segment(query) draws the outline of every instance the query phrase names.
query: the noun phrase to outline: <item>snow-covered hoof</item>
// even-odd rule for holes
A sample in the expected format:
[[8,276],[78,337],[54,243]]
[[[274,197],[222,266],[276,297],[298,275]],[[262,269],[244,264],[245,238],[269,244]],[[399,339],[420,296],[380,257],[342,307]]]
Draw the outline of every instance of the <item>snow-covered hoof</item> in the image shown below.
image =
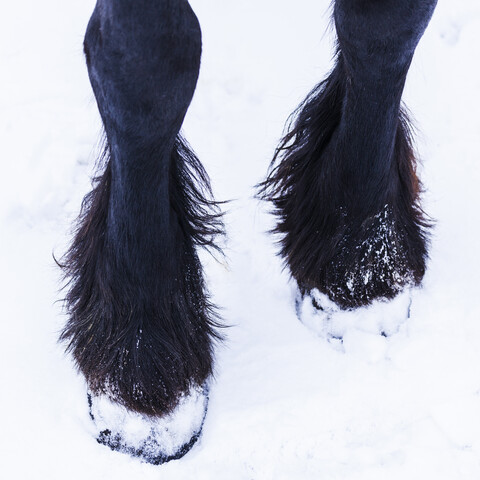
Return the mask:
[[128,410],[120,404],[114,402],[105,395],[98,395],[88,394],[88,399],[91,417],[95,425],[97,441],[117,451],[138,457],[147,462],[156,465],[181,458],[189,451],[200,437],[208,406],[208,386],[193,387],[188,394],[182,396],[175,410],[168,415],[161,417],[153,417]]
[[342,309],[329,299],[327,295],[321,293],[316,289],[304,295],[298,290],[296,297],[296,310],[297,316],[302,323],[317,335],[338,346],[342,345],[344,337],[348,332],[355,331],[388,337],[398,332],[401,326],[410,316],[411,302],[412,302],[411,289],[407,288],[391,300],[376,300],[367,306],[349,310]]

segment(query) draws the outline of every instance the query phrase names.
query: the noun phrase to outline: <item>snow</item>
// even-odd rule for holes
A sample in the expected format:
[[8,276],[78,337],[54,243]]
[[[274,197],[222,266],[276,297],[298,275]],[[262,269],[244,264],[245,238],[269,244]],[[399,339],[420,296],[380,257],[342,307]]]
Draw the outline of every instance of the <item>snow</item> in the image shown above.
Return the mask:
[[167,458],[175,456],[196,436],[200,433],[206,415],[208,400],[208,386],[203,387],[192,387],[187,395],[183,395],[174,411],[167,416],[161,418],[151,417],[127,410],[126,408],[113,401],[106,395],[89,395],[90,412],[96,428],[95,438],[103,437],[108,430],[107,443],[120,438],[122,452],[128,447],[128,451],[138,452],[147,450],[146,455],[151,458]]
[[329,0],[242,0],[190,0],[203,28],[204,52],[199,86],[185,123],[185,133],[209,171],[217,199],[234,199],[227,207],[227,263],[220,264],[202,253],[211,291],[227,325],[228,341],[217,349],[216,380],[211,386],[209,409],[200,441],[185,458],[155,467],[97,445],[88,411],[85,384],[55,340],[65,320],[59,302],[59,272],[51,256],[63,253],[82,198],[88,190],[98,149],[100,126],[82,55],[82,37],[95,0],[25,0],[4,5],[0,19],[0,51],[2,70],[0,94],[0,145],[3,169],[0,182],[0,278],[2,333],[0,364],[2,431],[0,442],[2,478],[27,479],[134,478],[176,480],[184,478],[246,480],[318,479],[367,480],[480,478],[480,377],[479,212],[480,90],[479,46],[480,6],[476,0],[441,2],[414,58],[404,98],[416,119],[427,210],[436,220],[428,272],[422,289],[413,292],[410,316],[387,337],[375,333],[376,319],[368,329],[352,323],[338,324],[345,334],[342,348],[306,328],[295,316],[296,292],[276,255],[274,239],[265,233],[274,221],[253,197],[253,185],[262,180],[288,114],[331,67],[333,38],[329,23]]
[[[384,345],[387,338],[399,332],[409,318],[412,304],[412,293],[410,288],[407,288],[390,301],[380,300],[373,301],[371,305],[353,310],[342,310],[324,294],[315,289],[310,296],[303,297],[298,293],[296,300],[296,309],[297,315],[301,322],[315,334],[324,339],[334,344],[340,343],[344,348],[352,334],[366,333],[371,340],[366,345],[362,345],[368,352],[373,353],[372,341],[378,345]],[[360,343],[366,342],[354,342],[355,346]]]

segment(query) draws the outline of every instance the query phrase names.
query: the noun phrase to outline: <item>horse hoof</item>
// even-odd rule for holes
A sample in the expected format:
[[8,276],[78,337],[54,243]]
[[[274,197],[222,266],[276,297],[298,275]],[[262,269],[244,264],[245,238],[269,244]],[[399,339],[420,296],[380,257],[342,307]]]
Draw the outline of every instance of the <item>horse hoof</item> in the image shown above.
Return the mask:
[[96,428],[96,435],[98,443],[108,446],[112,450],[128,454],[155,465],[182,458],[194,445],[200,437],[208,406],[208,387],[192,387],[188,394],[182,396],[177,406],[173,412],[162,417],[153,417],[128,410],[123,406],[114,402],[107,395],[96,395],[89,393],[88,398],[90,414]]
[[324,338],[330,343],[340,346],[345,335],[354,331],[363,332],[370,335],[380,335],[384,337],[388,337],[398,332],[403,324],[410,316],[412,298],[411,289],[407,288],[392,300],[378,299],[374,301],[369,305],[351,309],[342,309],[327,296],[315,289],[303,295],[298,289],[296,299],[296,311],[298,319],[317,336]]

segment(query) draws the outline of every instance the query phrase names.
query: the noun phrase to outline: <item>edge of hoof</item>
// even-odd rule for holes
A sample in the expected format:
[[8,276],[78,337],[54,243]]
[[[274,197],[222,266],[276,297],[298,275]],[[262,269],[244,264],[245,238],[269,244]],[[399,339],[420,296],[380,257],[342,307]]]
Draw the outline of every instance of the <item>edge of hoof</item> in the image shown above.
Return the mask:
[[174,411],[167,415],[160,417],[152,417],[128,410],[123,406],[114,402],[105,395],[95,395],[88,391],[89,414],[96,428],[96,439],[98,443],[107,446],[114,451],[125,453],[154,465],[158,465],[181,458],[190,451],[200,437],[208,409],[209,389],[206,385],[192,387],[188,393],[183,395]]
[[370,305],[349,309],[343,309],[330,299],[327,295],[315,290],[303,294],[297,288],[295,303],[297,317],[300,321],[304,325],[317,336],[327,339],[331,343],[342,343],[344,335],[350,330],[358,330],[370,334],[375,334],[388,337],[398,332],[402,324],[410,317],[412,300],[412,288],[407,288],[391,300],[381,299],[374,300]]

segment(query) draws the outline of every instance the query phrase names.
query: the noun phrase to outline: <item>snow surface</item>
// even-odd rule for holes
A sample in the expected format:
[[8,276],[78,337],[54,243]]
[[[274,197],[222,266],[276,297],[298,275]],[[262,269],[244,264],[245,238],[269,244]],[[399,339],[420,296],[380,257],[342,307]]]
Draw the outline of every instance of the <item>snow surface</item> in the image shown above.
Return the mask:
[[355,480],[480,479],[480,336],[479,253],[480,115],[480,5],[478,0],[440,1],[432,22],[416,53],[404,96],[419,125],[418,148],[422,158],[426,209],[437,221],[424,288],[413,293],[411,317],[387,338],[346,326],[349,336],[342,349],[314,334],[295,318],[295,290],[275,253],[273,239],[265,233],[274,221],[253,197],[253,185],[263,178],[288,114],[331,66],[333,38],[329,25],[329,0],[190,0],[203,25],[204,53],[199,85],[185,124],[185,134],[208,169],[218,199],[229,199],[227,263],[220,264],[202,255],[214,298],[229,326],[227,344],[218,348],[216,381],[211,388],[209,410],[200,441],[184,459],[156,467],[111,451],[95,442],[83,382],[55,340],[65,320],[58,300],[59,272],[52,259],[52,251],[60,256],[68,243],[70,226],[90,185],[101,129],[82,54],[82,37],[95,0],[25,0],[3,4],[0,19],[0,144],[3,170],[0,179],[0,278],[2,333],[0,356],[1,411],[0,474],[7,479],[221,479],[237,480],[328,479]]

